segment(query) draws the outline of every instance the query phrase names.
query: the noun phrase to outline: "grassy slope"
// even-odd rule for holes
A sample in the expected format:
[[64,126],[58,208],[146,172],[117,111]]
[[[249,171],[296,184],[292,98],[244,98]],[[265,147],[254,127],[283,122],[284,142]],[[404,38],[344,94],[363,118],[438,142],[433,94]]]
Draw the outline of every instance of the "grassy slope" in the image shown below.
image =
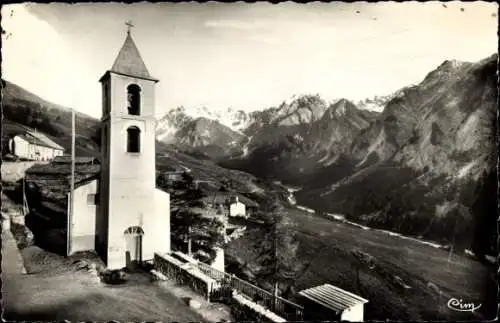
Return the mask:
[[[445,251],[370,230],[364,230],[296,210],[287,210],[288,214],[297,224],[297,236],[300,242],[297,260],[303,267],[303,271],[295,278],[294,292],[323,283],[331,283],[347,290],[358,294],[370,300],[366,308],[365,319],[418,320],[465,320],[478,319],[471,314],[462,314],[449,311],[446,307],[446,303],[451,296],[482,303],[484,318],[492,318],[494,313],[495,283],[493,271],[478,262],[459,255],[450,255]],[[249,266],[257,255],[251,249],[259,232],[253,232],[231,243],[227,252],[230,259],[239,258],[240,263],[249,262]],[[360,250],[373,257],[375,266],[372,270],[362,264],[351,254],[351,250]],[[399,286],[394,278],[397,274],[412,289],[405,289]],[[440,296],[427,286],[428,282],[435,284],[444,294]],[[360,285],[356,281],[356,269],[360,265]]]
[[[429,173],[417,172],[409,168],[397,167],[387,163],[382,165],[375,166],[356,177],[350,179],[329,192],[324,189],[315,189],[299,191],[296,195],[298,203],[308,206],[318,211],[345,214],[350,220],[371,226],[396,231],[407,235],[418,236],[437,241],[441,243],[455,244],[462,250],[477,244],[477,239],[488,239],[492,232],[486,235],[474,234],[472,228],[487,233],[482,228],[495,225],[497,212],[486,203],[479,205],[475,202],[486,193],[479,190],[484,185],[484,181],[494,177],[494,172],[478,182],[471,180],[455,180]],[[495,247],[491,244],[483,251],[490,254],[495,252]],[[484,218],[483,213],[487,213],[488,217]],[[444,210],[438,214],[438,209]]]

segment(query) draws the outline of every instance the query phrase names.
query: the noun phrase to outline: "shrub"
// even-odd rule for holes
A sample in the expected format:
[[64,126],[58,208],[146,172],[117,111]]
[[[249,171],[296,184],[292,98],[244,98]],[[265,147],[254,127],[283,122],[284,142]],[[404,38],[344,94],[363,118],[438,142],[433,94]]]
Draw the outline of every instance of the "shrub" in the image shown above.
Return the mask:
[[126,280],[126,275],[124,271],[120,269],[116,270],[106,270],[100,274],[102,279],[106,284],[115,285],[124,283]]

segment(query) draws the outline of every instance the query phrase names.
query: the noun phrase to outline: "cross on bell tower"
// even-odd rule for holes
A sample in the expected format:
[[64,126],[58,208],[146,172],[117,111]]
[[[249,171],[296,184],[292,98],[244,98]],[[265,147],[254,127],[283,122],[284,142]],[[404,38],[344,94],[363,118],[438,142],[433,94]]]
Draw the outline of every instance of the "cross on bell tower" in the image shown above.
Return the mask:
[[127,34],[130,34],[131,28],[135,26],[133,25],[131,20],[128,20],[125,24],[127,27]]

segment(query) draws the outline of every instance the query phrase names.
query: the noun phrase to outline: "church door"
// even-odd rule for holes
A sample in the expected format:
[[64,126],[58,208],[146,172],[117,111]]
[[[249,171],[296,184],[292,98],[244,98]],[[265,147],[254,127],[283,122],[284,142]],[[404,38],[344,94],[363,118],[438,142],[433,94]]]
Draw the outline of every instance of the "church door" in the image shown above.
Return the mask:
[[141,227],[137,226],[133,226],[128,228],[125,232],[126,248],[126,266],[130,268],[134,267],[142,262],[142,237],[144,233]]

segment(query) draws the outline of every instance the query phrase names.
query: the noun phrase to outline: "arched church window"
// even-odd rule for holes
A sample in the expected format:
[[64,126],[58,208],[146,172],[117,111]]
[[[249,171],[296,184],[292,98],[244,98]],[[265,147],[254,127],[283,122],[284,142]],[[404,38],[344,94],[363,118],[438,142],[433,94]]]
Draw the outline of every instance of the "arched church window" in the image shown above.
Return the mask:
[[125,236],[126,235],[144,235],[144,233],[143,229],[139,226],[132,226],[128,228],[124,231]]
[[139,86],[135,84],[132,84],[127,87],[127,93],[128,113],[131,115],[140,115],[140,106],[141,102],[140,101],[141,99],[140,94],[141,90]]
[[127,152],[132,153],[139,153],[140,151],[140,130],[138,127],[132,126],[127,129]]

